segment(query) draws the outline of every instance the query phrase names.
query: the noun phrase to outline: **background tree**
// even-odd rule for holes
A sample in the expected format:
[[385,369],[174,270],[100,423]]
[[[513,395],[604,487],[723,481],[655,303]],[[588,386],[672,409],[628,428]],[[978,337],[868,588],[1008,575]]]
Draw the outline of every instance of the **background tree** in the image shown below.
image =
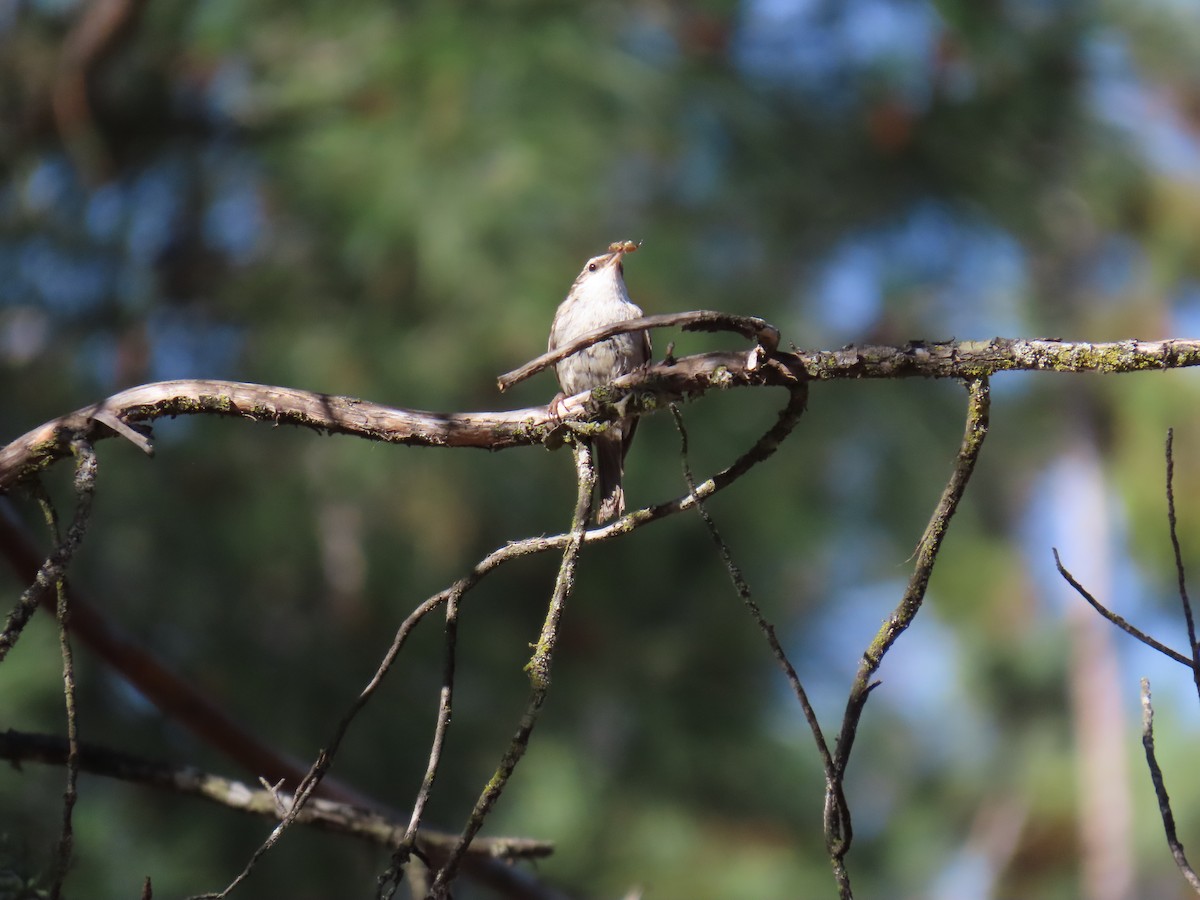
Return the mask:
[[[138,382],[192,376],[256,380],[444,411],[544,403],[554,391],[549,375],[500,397],[494,377],[541,351],[553,312],[582,261],[618,237],[646,240],[626,270],[633,297],[650,313],[706,307],[767,317],[802,346],[1016,335],[1096,340],[1185,336],[1198,320],[1196,26],[1178,5],[887,2],[696,4],[409,4],[71,4],[38,0],[0,12],[0,348],[5,436]],[[1078,896],[1166,896],[1180,883],[1163,850],[1152,793],[1134,756],[1138,673],[1154,677],[1160,712],[1181,680],[1145,649],[1117,643],[1053,574],[1050,544],[1088,587],[1151,625],[1176,608],[1162,518],[1160,441],[1173,423],[1184,556],[1195,559],[1200,531],[1187,521],[1199,474],[1192,375],[1113,379],[1012,376],[997,380],[992,437],[933,582],[926,617],[889,656],[849,774],[861,895]],[[73,580],[144,641],[295,755],[308,757],[373,669],[400,614],[505,540],[566,527],[575,479],[566,453],[432,453],[193,419],[158,424],[158,458],[103,446],[106,475]],[[538,872],[567,890],[613,896],[641,882],[661,896],[807,897],[831,890],[817,816],[823,783],[806,731],[696,520],[678,519],[584,555],[547,717],[491,827],[558,842]],[[816,385],[801,436],[711,509],[827,719],[835,721],[860,651],[894,602],[962,429],[957,386],[913,381]],[[265,832],[258,821],[97,780],[77,809],[77,883],[126,897],[148,872],[163,897],[223,883]],[[535,559],[482,588],[462,620],[457,714],[431,819],[456,828],[508,739],[554,566]],[[440,671],[440,635],[423,629],[338,758],[338,775],[388,802],[407,803],[423,770]],[[81,653],[81,730],[88,739],[221,770],[225,764]],[[387,855],[297,830],[256,876],[274,893],[317,896],[371,886]],[[5,663],[0,720],[14,727],[61,731],[57,642],[48,616]],[[0,825],[11,855],[36,870],[55,838],[61,773],[32,767],[0,774]],[[774,417],[772,399],[717,396],[688,412],[696,471],[724,464]],[[677,438],[664,416],[646,420],[627,468],[631,504],[680,493]],[[1159,743],[1184,841],[1197,830],[1189,706],[1159,720]],[[709,339],[680,338],[680,354]]]

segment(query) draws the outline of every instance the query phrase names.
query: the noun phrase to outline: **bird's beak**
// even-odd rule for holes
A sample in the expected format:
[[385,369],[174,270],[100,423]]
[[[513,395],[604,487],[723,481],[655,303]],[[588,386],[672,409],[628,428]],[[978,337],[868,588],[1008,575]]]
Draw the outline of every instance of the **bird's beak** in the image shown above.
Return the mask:
[[620,265],[622,259],[625,254],[636,251],[641,246],[641,242],[635,243],[629,240],[611,243],[609,247],[610,255],[609,260],[605,265]]

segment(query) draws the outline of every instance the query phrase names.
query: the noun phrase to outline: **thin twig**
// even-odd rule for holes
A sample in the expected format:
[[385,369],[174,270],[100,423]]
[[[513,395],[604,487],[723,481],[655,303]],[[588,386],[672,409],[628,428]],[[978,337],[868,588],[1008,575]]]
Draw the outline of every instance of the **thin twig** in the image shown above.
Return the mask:
[[[60,575],[55,583],[57,597],[56,612],[63,669],[64,699],[67,729],[68,750],[65,767],[66,777],[63,798],[62,820],[55,876],[49,892],[49,900],[59,900],[69,870],[73,849],[73,812],[78,796],[79,759],[80,755],[73,654],[69,636],[70,619],[69,596],[64,583],[64,576]],[[94,497],[96,476],[98,464],[92,446],[84,440],[76,440],[73,445],[77,461],[75,488],[80,506],[90,507]],[[52,526],[57,537],[58,531],[57,518],[49,507],[53,517]]]
[[221,891],[195,895],[189,900],[211,900],[225,897],[248,877],[261,857],[277,843],[287,829],[294,823],[326,773],[352,721],[381,684],[413,629],[424,617],[446,601],[448,590],[425,601],[404,620],[376,672],[363,690],[343,715],[326,747],[321,749],[305,777],[297,787],[289,810],[267,838],[251,855],[241,872]]
[[1067,583],[1104,617],[1125,632],[1143,643],[1184,666],[1193,667],[1193,661],[1188,657],[1170,648],[1143,632],[1119,615],[1109,610],[1093,597],[1073,576],[1062,564],[1057,548],[1052,548],[1057,570]]
[[447,603],[445,632],[446,638],[446,647],[442,688],[439,699],[439,710],[435,728],[435,735],[426,772],[413,811],[404,843],[410,843],[415,837],[423,811],[430,797],[440,761],[446,735],[452,716],[454,679],[456,664],[456,647],[458,616],[460,596],[452,594]]
[[630,332],[677,326],[681,326],[683,331],[730,331],[754,340],[769,354],[778,348],[780,337],[779,330],[761,318],[735,315],[713,311],[692,311],[687,312],[646,316],[615,323],[595,329],[569,343],[548,352],[512,371],[498,377],[497,386],[502,392],[561,360],[605,339]]
[[443,684],[439,694],[439,706],[427,768],[414,803],[408,827],[394,849],[390,866],[380,879],[378,895],[382,900],[390,900],[404,875],[405,868],[415,847],[421,818],[431,796],[452,714],[453,691],[456,661],[456,646],[459,600],[458,596],[451,596],[446,605],[445,648],[445,658],[443,670]]
[[1169,532],[1173,550],[1179,596],[1185,620],[1188,643],[1190,649],[1194,684],[1200,697],[1200,647],[1197,643],[1193,613],[1187,589],[1185,569],[1177,533],[1177,523],[1173,487],[1174,462],[1173,455],[1173,429],[1168,429],[1165,451],[1166,467],[1166,494],[1168,509]]
[[[71,628],[75,643],[83,645],[133,686],[168,718],[194,733],[202,741],[249,771],[276,781],[283,777],[293,788],[307,773],[309,767],[281,754],[233,720],[213,698],[203,693],[194,683],[178,674],[124,631],[113,620],[100,604],[92,602],[76,583],[64,582],[71,610]],[[12,504],[7,498],[0,498],[0,553],[18,577],[33,582],[43,559],[27,528],[17,518]],[[369,797],[332,778],[325,778],[320,789],[326,798],[365,807],[371,804]],[[39,603],[53,615],[57,604],[57,592],[48,589],[37,594]]]
[[72,523],[65,538],[61,534],[58,516],[51,499],[40,483],[34,483],[33,492],[41,507],[55,546],[50,556],[39,568],[33,584],[23,594],[17,606],[10,614],[0,641],[0,661],[14,645],[45,591],[53,591],[56,598],[55,612],[59,628],[60,650],[63,662],[64,699],[68,734],[68,748],[61,825],[54,876],[48,895],[53,900],[60,898],[70,865],[73,848],[73,812],[78,794],[79,753],[73,656],[68,635],[69,617],[68,594],[64,580],[65,571],[72,555],[82,542],[94,499],[97,460],[90,444],[77,436],[70,444],[76,459],[74,486],[77,499]]
[[528,740],[537,722],[551,685],[551,668],[558,635],[558,628],[566,601],[574,589],[576,566],[590,518],[595,477],[589,445],[585,442],[576,442],[575,455],[578,483],[578,494],[569,540],[564,550],[554,589],[533,655],[525,668],[531,684],[530,698],[515,735],[496,770],[472,810],[459,842],[437,874],[427,896],[431,900],[448,898],[448,888],[456,873],[459,861],[504,789],[528,746]]
[[60,540],[56,538],[54,549],[38,569],[32,584],[23,593],[17,604],[10,613],[0,634],[0,663],[4,660],[19,638],[22,631],[38,605],[44,592],[56,590],[55,586],[63,576],[74,553],[81,544],[87,528],[94,496],[94,482],[97,463],[94,453],[81,454],[77,449],[83,439],[77,436],[70,444],[76,455],[75,489],[78,498],[73,518],[65,537]]
[[886,653],[904,631],[911,625],[923,602],[931,573],[951,520],[965,491],[988,431],[990,396],[989,384],[986,376],[967,381],[968,398],[965,430],[953,470],[917,547],[915,568],[903,597],[880,629],[863,656],[850,692],[834,754],[834,777],[827,789],[825,812],[826,843],[841,897],[851,897],[848,875],[843,862],[852,842],[852,827],[849,809],[844,796],[844,777],[860,719],[871,691],[879,684],[872,680]]
[[[714,521],[702,500],[696,500],[696,509],[704,522],[723,562],[738,595],[745,605],[765,638],[776,661],[785,675],[812,732],[827,778],[831,778],[833,771],[833,760],[815,712],[795,669],[778,639],[773,625],[769,622],[752,596],[749,586],[741,571],[732,558],[731,552],[721,536]],[[696,486],[688,458],[688,434],[678,407],[673,404],[671,410],[680,437],[683,474],[690,492],[695,496]]]
[[1169,847],[1176,864],[1185,879],[1196,893],[1200,895],[1200,879],[1189,863],[1182,845],[1177,836],[1175,822],[1161,769],[1157,762],[1154,744],[1153,725],[1153,712],[1149,680],[1143,677],[1141,681],[1142,729],[1142,740],[1148,766],[1155,791]]

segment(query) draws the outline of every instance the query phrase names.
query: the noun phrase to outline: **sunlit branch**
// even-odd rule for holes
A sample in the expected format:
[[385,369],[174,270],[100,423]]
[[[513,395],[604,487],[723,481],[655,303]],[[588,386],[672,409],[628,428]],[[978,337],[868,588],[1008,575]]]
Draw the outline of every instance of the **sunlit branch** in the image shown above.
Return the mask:
[[987,377],[967,381],[968,398],[965,431],[951,475],[917,547],[915,568],[903,597],[884,623],[863,656],[849,694],[841,729],[834,753],[834,775],[827,787],[825,814],[826,843],[841,897],[851,897],[848,875],[844,861],[853,837],[849,808],[844,796],[844,776],[861,717],[870,693],[880,683],[872,680],[885,655],[902,633],[911,625],[923,602],[930,577],[949,524],[965,491],[988,431],[990,392]]
[[[917,341],[901,347],[853,346],[834,351],[767,351],[760,345],[747,352],[722,351],[668,360],[624,376],[602,390],[603,402],[585,393],[571,399],[565,408],[567,418],[580,420],[614,418],[616,402],[624,402],[620,415],[649,413],[675,400],[691,400],[714,388],[792,386],[800,379],[818,380],[919,377],[972,379],[1004,371],[1036,371],[1118,373],[1184,368],[1200,364],[1200,340],[1130,341],[1097,344],[996,338],[989,341],[929,343]],[[359,399],[273,386],[208,380],[151,383],[116,394],[106,400],[45,423],[0,449],[0,492],[69,452],[69,443],[76,435],[95,441],[121,433],[145,450],[149,442],[136,439],[147,423],[159,418],[201,414],[229,416],[274,424],[289,424],[385,442],[437,447],[472,447],[493,450],[542,443],[562,422],[544,406],[500,412],[439,413],[392,407]]]

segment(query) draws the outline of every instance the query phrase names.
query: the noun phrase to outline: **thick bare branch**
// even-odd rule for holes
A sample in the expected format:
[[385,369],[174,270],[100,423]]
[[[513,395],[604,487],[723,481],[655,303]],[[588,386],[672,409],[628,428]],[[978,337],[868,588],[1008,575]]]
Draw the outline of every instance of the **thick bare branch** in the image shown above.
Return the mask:
[[[1200,364],[1200,341],[1174,340],[1151,342],[1127,341],[1103,344],[997,339],[984,342],[911,343],[903,347],[849,347],[835,351],[766,353],[761,345],[748,352],[715,352],[666,361],[622,377],[606,388],[569,399],[559,411],[569,418],[602,420],[616,416],[615,403],[625,402],[621,415],[640,414],[664,407],[669,401],[694,399],[712,388],[794,385],[799,378],[818,380],[909,377],[974,378],[1002,371],[1024,370],[1112,373],[1182,368]],[[76,434],[93,441],[113,435],[98,419],[116,417],[128,426],[166,416],[209,414],[236,416],[257,421],[292,424],[386,442],[428,446],[467,447],[497,450],[543,442],[561,422],[545,406],[499,412],[438,413],[391,407],[358,399],[272,386],[205,380],[145,384],[46,423],[0,448],[0,491],[8,490],[16,481],[68,454],[70,441]]]
[[1200,365],[1200,340],[1124,341],[1104,343],[1070,342],[1054,339],[1033,340],[994,338],[986,341],[912,342],[902,347],[849,346],[840,350],[796,354],[805,373],[812,379],[927,377],[964,379],[991,375],[1004,371],[1042,371],[1107,374],[1162,370]]
[[494,450],[541,443],[567,419],[602,419],[616,416],[615,405],[630,394],[620,413],[626,415],[650,411],[670,400],[694,398],[713,388],[794,383],[795,379],[780,363],[760,363],[751,353],[709,353],[665,363],[623,377],[604,389],[577,395],[565,403],[559,417],[552,416],[546,406],[498,412],[440,413],[390,407],[354,398],[265,385],[207,380],[160,382],[133,388],[39,426],[0,449],[0,492],[70,452],[70,441],[76,436],[95,441],[115,434],[102,420],[116,417],[127,426],[166,417],[201,414],[231,416],[274,424],[289,424],[390,443],[439,447],[469,447]]

